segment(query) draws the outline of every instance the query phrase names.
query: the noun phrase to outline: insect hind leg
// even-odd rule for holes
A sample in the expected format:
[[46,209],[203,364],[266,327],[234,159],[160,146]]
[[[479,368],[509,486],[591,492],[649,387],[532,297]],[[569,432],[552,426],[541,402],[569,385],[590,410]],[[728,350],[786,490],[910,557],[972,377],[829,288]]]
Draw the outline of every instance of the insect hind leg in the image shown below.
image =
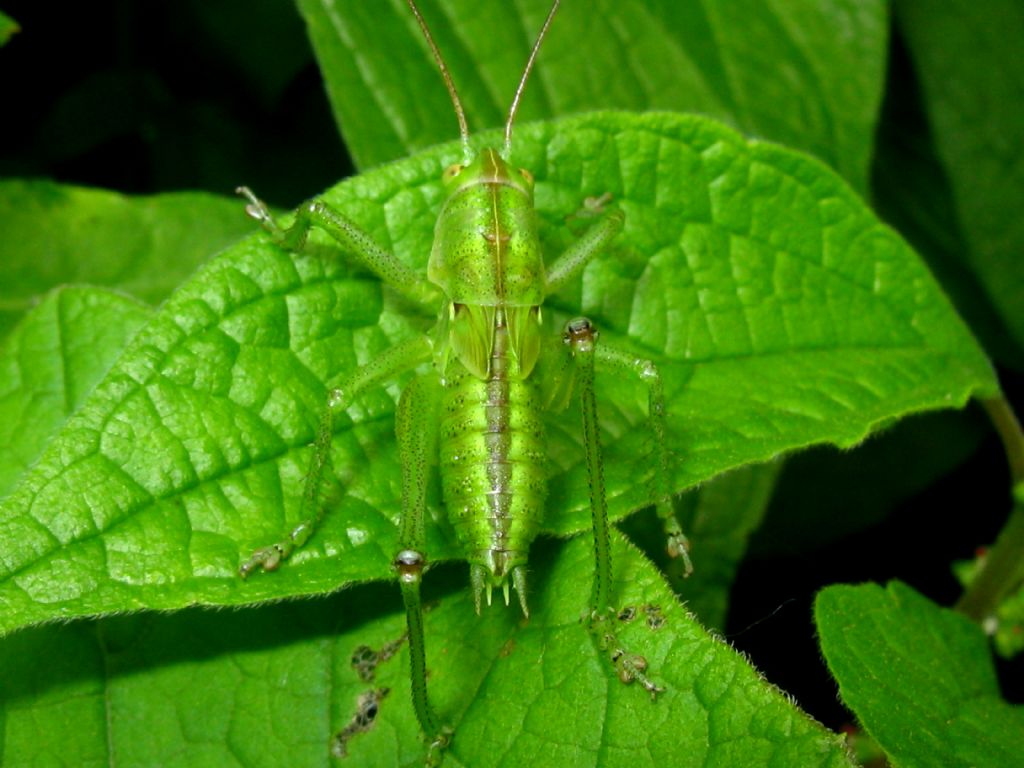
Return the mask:
[[636,357],[604,345],[598,345],[595,351],[596,361],[600,366],[630,373],[638,378],[648,390],[648,423],[654,442],[654,479],[655,485],[654,504],[666,535],[666,549],[670,557],[682,559],[684,576],[689,576],[693,569],[689,554],[689,543],[680,526],[673,507],[669,473],[669,462],[666,437],[664,393],[663,383],[657,367],[651,360]]
[[399,534],[400,550],[395,557],[394,562],[406,612],[410,659],[412,699],[418,721],[429,742],[427,766],[439,765],[452,738],[453,730],[439,720],[428,698],[424,627],[424,615],[420,593],[422,577],[427,565],[427,559],[424,553],[425,535],[426,496],[429,474],[437,458],[438,418],[441,385],[435,373],[413,379],[403,392],[396,417],[396,427],[402,472],[402,512]]
[[647,661],[642,655],[631,653],[622,647],[613,628],[613,621],[618,612],[610,604],[611,574],[611,558],[609,530],[594,382],[594,364],[598,333],[592,323],[584,318],[577,318],[567,324],[564,337],[576,366],[576,381],[579,391],[583,420],[583,438],[589,482],[595,553],[595,572],[590,607],[589,626],[601,649],[606,652],[622,683],[639,682],[653,697],[664,690],[646,676]]

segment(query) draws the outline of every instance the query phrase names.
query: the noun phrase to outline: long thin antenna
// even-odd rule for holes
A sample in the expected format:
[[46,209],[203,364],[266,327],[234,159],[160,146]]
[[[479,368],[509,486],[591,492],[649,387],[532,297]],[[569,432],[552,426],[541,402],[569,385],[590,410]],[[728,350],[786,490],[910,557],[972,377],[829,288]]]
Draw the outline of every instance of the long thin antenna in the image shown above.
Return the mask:
[[527,79],[530,73],[542,42],[560,4],[560,0],[554,0],[551,8],[536,40],[511,104],[505,128],[505,155],[509,153],[511,146],[511,135],[513,123]]
[[421,29],[440,71],[452,101],[459,125],[460,134],[465,152],[469,154],[469,132],[464,110],[449,71],[422,15],[419,10],[414,0],[407,0],[408,5],[411,10]]

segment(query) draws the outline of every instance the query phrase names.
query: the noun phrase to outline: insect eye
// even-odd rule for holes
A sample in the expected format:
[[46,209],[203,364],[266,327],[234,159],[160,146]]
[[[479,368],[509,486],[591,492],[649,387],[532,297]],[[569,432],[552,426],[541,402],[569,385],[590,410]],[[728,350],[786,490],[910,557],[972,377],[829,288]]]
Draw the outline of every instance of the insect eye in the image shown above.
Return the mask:
[[459,175],[464,167],[462,164],[455,163],[447,167],[443,173],[445,180],[449,180]]
[[531,187],[534,183],[534,178],[532,174],[528,170],[520,168],[518,172]]

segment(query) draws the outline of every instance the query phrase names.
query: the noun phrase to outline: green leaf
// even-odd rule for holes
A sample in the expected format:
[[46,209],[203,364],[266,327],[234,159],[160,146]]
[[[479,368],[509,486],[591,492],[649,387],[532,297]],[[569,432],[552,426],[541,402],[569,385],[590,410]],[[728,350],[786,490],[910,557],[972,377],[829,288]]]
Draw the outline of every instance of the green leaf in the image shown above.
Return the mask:
[[840,687],[840,694],[868,732],[885,749],[893,765],[950,768],[1017,766],[1024,751],[1024,708],[1011,706],[1001,699],[988,645],[982,630],[964,616],[938,607],[899,581],[890,583],[885,590],[875,585],[828,587],[819,594],[814,609],[823,652]]
[[999,363],[1024,371],[1024,350],[1015,343],[1006,323],[992,303],[979,277],[971,268],[965,256],[968,246],[960,224],[950,182],[936,151],[910,64],[897,54],[894,58],[878,133],[872,181],[872,201],[881,218],[898,230],[924,259],[965,321],[990,355]]
[[19,25],[11,18],[0,11],[0,47],[8,42],[13,35],[20,31]]
[[[339,425],[331,456],[340,482],[327,524],[275,577],[239,581],[236,567],[252,549],[276,540],[297,515],[309,448],[326,394],[325,382],[347,373],[397,341],[428,329],[437,308],[412,308],[363,273],[329,257],[336,251],[318,234],[308,253],[293,255],[252,236],[210,263],[166,302],[1,508],[0,631],[47,620],[141,608],[174,608],[197,603],[226,605],[328,591],[350,582],[390,578],[400,504],[392,419],[398,385],[365,394]],[[842,181],[816,161],[772,145],[747,141],[718,124],[697,117],[608,113],[521,128],[517,161],[537,174],[537,201],[549,255],[574,238],[568,218],[587,196],[609,192],[627,216],[626,230],[614,248],[550,303],[552,334],[565,316],[582,312],[594,318],[609,342],[655,360],[664,375],[675,490],[693,486],[721,472],[821,441],[852,446],[880,425],[913,411],[961,406],[969,396],[998,391],[987,361],[913,252],[869,212]],[[441,197],[439,174],[462,150],[450,144],[343,183],[325,197],[422,271]],[[599,384],[607,485],[614,519],[649,504],[651,467],[644,421],[647,397],[641,383],[603,377]],[[591,525],[577,414],[570,410],[552,421],[548,443],[554,466],[544,531],[568,535]],[[433,561],[459,557],[446,527],[430,525],[427,550]]]
[[158,303],[206,259],[251,229],[251,221],[242,214],[238,201],[202,193],[172,193],[147,197],[127,197],[116,193],[37,181],[0,180],[0,286],[0,337],[10,329],[20,316],[51,288],[64,283],[87,283],[118,288],[146,302]]
[[[746,132],[809,151],[829,163],[861,190],[865,189],[883,80],[887,40],[886,3],[875,0],[706,3],[702,6],[648,1],[623,4],[563,3],[544,43],[538,68],[524,94],[520,120],[558,117],[577,112],[606,109],[691,111],[715,117]],[[357,166],[366,168],[453,138],[457,129],[451,104],[421,34],[404,2],[369,4],[353,1],[299,0],[335,114]],[[549,0],[489,4],[486,9],[465,0],[426,4],[423,10],[465,106],[471,130],[503,126],[517,83],[550,5]]]
[[28,467],[34,463],[44,447],[72,413],[78,408],[116,359],[126,343],[151,315],[148,309],[131,298],[100,289],[65,286],[54,291],[28,313],[0,347],[0,497],[6,494]]
[[1024,36],[1024,7],[1014,0],[993,0],[981,4],[963,0],[901,0],[896,4],[897,18],[920,77],[935,144],[950,179],[960,226],[970,247],[963,257],[976,274],[1019,345],[1024,343],[1024,267],[1019,256],[1024,249],[1024,223],[1019,213],[1024,206],[1024,166],[1019,161],[1020,136],[1024,135],[1024,112],[1018,107],[1024,87],[1024,69],[1016,42]]
[[[360,695],[387,687],[372,727],[345,740],[349,764],[364,766],[420,766],[425,750],[411,708],[406,645],[377,668],[374,682],[361,682],[349,662],[360,644],[378,650],[400,638],[405,628],[397,589],[364,586],[321,601],[291,602],[248,611],[153,614],[29,630],[0,644],[0,705],[5,723],[4,764],[223,766],[328,766],[332,736],[351,722]],[[445,766],[651,766],[681,765],[851,767],[840,738],[810,720],[725,644],[707,634],[677,603],[655,569],[617,536],[615,542],[616,589],[624,605],[658,605],[663,623],[653,630],[641,614],[618,630],[625,645],[645,655],[665,691],[654,704],[642,688],[620,684],[580,619],[593,568],[592,545],[584,536],[567,543],[543,542],[538,550],[532,619],[524,622],[515,611],[497,605],[476,616],[464,584],[464,569],[445,569],[427,576],[427,586],[438,581],[458,582],[426,616],[429,681],[442,717],[457,729]]]

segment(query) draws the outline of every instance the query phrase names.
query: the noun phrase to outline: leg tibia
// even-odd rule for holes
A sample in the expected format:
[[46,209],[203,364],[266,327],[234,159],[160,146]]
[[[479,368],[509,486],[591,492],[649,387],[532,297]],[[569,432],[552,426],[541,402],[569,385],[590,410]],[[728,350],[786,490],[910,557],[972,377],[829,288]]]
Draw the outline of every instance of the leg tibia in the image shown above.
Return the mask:
[[692,572],[692,565],[689,556],[689,544],[678,522],[673,507],[670,483],[670,471],[666,436],[664,395],[662,379],[656,365],[652,361],[632,356],[601,344],[596,351],[597,362],[600,366],[630,373],[640,379],[648,391],[648,424],[653,439],[655,456],[654,465],[655,508],[662,522],[667,540],[666,550],[671,557],[679,557],[683,560],[685,576]]
[[240,568],[240,575],[244,580],[255,570],[273,571],[296,550],[306,543],[322,519],[325,510],[319,500],[324,468],[330,463],[330,448],[333,437],[334,413],[347,407],[348,403],[338,398],[336,389],[330,395],[321,417],[305,482],[300,513],[302,518],[281,541],[255,550],[250,557]]
[[611,606],[611,553],[596,402],[594,390],[594,365],[598,333],[587,319],[575,319],[567,325],[564,338],[570,349],[577,368],[577,378],[583,418],[583,440],[588,473],[595,548],[595,572],[589,619],[589,626],[601,649],[606,652],[622,683],[637,681],[653,696],[662,690],[645,675],[647,663],[643,656],[631,653],[622,647],[612,627],[612,619],[617,613]]
[[411,690],[414,709],[421,728],[429,744],[427,759],[427,766],[440,765],[445,750],[452,740],[453,730],[438,719],[428,698],[423,613],[420,590],[425,558],[417,550],[405,549],[398,553],[395,562],[406,612],[410,656]]

